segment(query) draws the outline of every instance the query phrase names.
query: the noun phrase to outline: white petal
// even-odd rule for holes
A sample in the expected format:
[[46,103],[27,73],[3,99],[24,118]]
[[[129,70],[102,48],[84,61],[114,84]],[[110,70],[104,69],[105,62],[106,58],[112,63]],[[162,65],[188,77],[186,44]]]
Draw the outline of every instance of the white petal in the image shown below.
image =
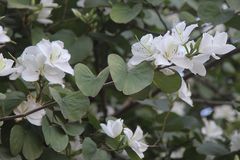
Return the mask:
[[120,135],[123,129],[123,121],[121,119],[117,119],[119,120],[116,120],[112,126],[112,130],[113,134],[114,137],[112,138],[115,138]]
[[211,47],[213,44],[213,38],[210,34],[206,33],[203,33],[203,35],[199,48],[199,53],[211,54],[212,52]]
[[155,57],[155,65],[171,65],[171,64],[165,57],[164,58],[162,54],[157,54]]
[[195,74],[199,74],[201,76],[205,76],[206,74],[206,69],[203,63],[198,62],[194,62],[194,64],[192,68],[191,67],[190,71]]
[[29,82],[33,82],[39,80],[39,77],[40,73],[38,72],[27,69],[25,69],[22,73],[22,75],[21,75],[24,80]]
[[132,138],[132,139],[138,141],[142,139],[143,139],[143,131],[142,130],[138,125]]
[[59,84],[63,85],[63,78],[65,77],[65,73],[62,71],[56,68],[54,68],[48,65],[45,65],[44,69],[43,74],[45,77],[50,83],[51,84]]
[[0,43],[4,43],[12,41],[11,40],[8,36],[4,34],[0,34]]
[[225,45],[217,47],[215,47],[213,52],[216,54],[221,55],[227,54],[228,53],[236,48],[235,46],[229,44],[225,44]]
[[132,138],[133,134],[133,132],[128,128],[124,128],[124,133],[128,139],[129,140]]
[[133,57],[129,59],[129,63],[132,65],[137,65],[144,61],[146,59],[143,57],[137,56],[133,56]]
[[217,32],[214,37],[213,40],[213,45],[225,45],[227,42],[228,36],[226,32],[219,33]]
[[111,131],[108,127],[108,126],[104,124],[100,124],[100,125],[106,135],[107,134],[109,137],[114,138],[116,137],[113,137],[113,133]]
[[190,59],[184,56],[185,57],[174,57],[171,61],[178,66],[186,69],[192,68],[193,64]]

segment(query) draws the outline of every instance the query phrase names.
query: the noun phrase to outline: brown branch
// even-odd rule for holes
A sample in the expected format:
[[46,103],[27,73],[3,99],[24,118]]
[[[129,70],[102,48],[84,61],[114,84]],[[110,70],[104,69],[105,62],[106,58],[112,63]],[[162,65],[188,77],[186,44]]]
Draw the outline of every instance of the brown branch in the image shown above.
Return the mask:
[[225,105],[223,104],[228,105],[233,105],[236,103],[234,101],[230,101],[216,100],[211,100],[201,99],[193,98],[193,100],[192,98],[193,102],[204,104],[211,105],[213,105],[213,107],[219,105]]
[[160,14],[158,10],[155,6],[152,5],[153,8],[159,18],[159,19],[163,25],[166,31],[168,30],[168,26],[167,25]]
[[53,105],[54,104],[56,104],[56,102],[51,102],[47,103],[41,107],[35,109],[30,111],[23,114],[8,116],[0,118],[0,121],[6,121],[18,118],[22,118],[27,116],[31,114],[41,110],[49,107]]

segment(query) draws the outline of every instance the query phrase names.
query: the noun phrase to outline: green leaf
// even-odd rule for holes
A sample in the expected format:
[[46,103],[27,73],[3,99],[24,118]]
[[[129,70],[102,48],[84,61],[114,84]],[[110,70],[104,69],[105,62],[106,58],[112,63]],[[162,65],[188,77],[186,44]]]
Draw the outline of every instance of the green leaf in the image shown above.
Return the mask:
[[69,158],[68,158],[64,155],[57,153],[49,149],[45,149],[42,155],[39,160],[69,160]]
[[129,95],[136,93],[142,90],[146,87],[150,85],[152,82],[154,73],[151,65],[147,63],[142,63],[129,70],[126,64],[123,59],[119,56],[115,54],[112,54],[108,56],[108,62],[110,70],[110,73],[116,87],[119,91],[123,91],[124,94]]
[[46,144],[51,146],[56,152],[60,152],[64,150],[66,148],[69,141],[69,137],[59,128],[56,126],[52,126],[48,121],[46,117],[44,117],[42,121],[42,130],[45,140]]
[[100,149],[99,148],[91,159],[92,160],[111,160],[111,158],[106,151]]
[[[180,130],[184,129],[184,125],[182,117],[181,117],[174,113],[170,112],[170,114],[168,116],[167,123],[165,125],[165,131],[168,132],[173,132],[182,131]],[[166,112],[165,112],[161,114],[157,117],[158,123],[159,121],[162,126],[164,121],[164,120],[168,113]]]
[[240,10],[240,1],[238,0],[226,0],[231,9],[233,9],[235,12],[239,12]]
[[44,38],[47,38],[44,32],[42,31],[44,30],[38,27],[37,28],[33,28],[31,31],[32,39],[32,44],[35,45]]
[[168,76],[159,71],[156,71],[154,75],[154,79],[153,81],[156,86],[164,92],[168,93],[172,93],[178,91],[181,86],[181,77],[176,71],[176,73],[172,75],[168,75]]
[[84,7],[85,8],[89,8],[102,7],[109,6],[108,0],[87,0],[86,2],[85,0]]
[[8,3],[8,8],[24,9],[36,9],[36,7],[29,5],[31,4],[31,0],[9,0],[7,1]]
[[147,2],[155,6],[157,6],[161,4],[162,2],[163,4],[163,0],[146,0]]
[[86,65],[79,63],[81,64],[77,64],[74,69],[75,73],[75,80],[78,87],[82,92],[85,96],[90,96],[95,97],[99,92],[103,86],[108,77],[109,73],[109,69],[107,68],[100,72],[98,76],[95,76],[91,71]]
[[196,21],[195,16],[188,12],[184,11],[182,11],[181,13],[180,11],[179,17],[181,21],[187,21],[185,22],[190,24],[191,23],[195,23]]
[[23,147],[22,151],[25,158],[29,160],[33,160],[39,158],[41,155],[43,151],[43,145],[40,137],[39,137],[30,130],[31,131],[28,131],[26,135],[25,135]]
[[[235,16],[226,23],[227,26],[230,27],[234,28],[238,30],[240,30],[240,15],[237,15]],[[234,36],[237,34],[232,35]]]
[[64,125],[62,125],[62,127],[66,134],[67,134],[71,136],[76,136],[80,135],[84,132],[85,128],[85,125],[83,124],[78,123],[80,122],[75,122],[71,123],[68,123]]
[[221,7],[221,3],[209,0],[207,1],[201,1],[198,10],[198,14],[201,20],[203,20],[205,22],[210,22],[216,25],[219,24],[224,23],[231,19],[233,17],[234,13],[233,11],[229,10],[223,10]]
[[23,127],[19,125],[15,125],[11,130],[10,137],[10,150],[12,155],[17,156],[21,151],[24,143],[25,131]]
[[86,160],[91,160],[91,159],[97,151],[97,146],[95,142],[90,138],[88,138],[88,137],[84,139],[82,146],[82,151],[83,155]]
[[20,155],[14,157],[12,156],[11,155],[5,147],[4,149],[1,145],[0,148],[0,160],[22,160],[22,159]]
[[23,101],[25,100],[25,95],[21,92],[15,91],[11,91],[13,92],[5,93],[6,98],[2,100],[0,100],[0,116],[2,116],[10,114],[13,110],[15,108]]
[[99,120],[96,118],[96,116],[91,113],[88,113],[88,119],[90,124],[96,129],[97,129],[97,130],[101,128]]
[[141,158],[129,147],[128,147],[125,149],[128,155],[131,159],[132,160],[141,160]]
[[89,99],[80,92],[75,92],[71,93],[66,96],[62,98],[58,92],[54,88],[50,88],[50,92],[54,99],[59,105],[64,117],[72,121],[77,121],[81,119],[87,113],[90,103]]
[[6,95],[2,93],[0,93],[0,100],[2,100],[6,99]]
[[92,139],[87,137],[87,138],[84,139],[82,146],[82,150],[83,156],[85,160],[110,160],[111,158],[107,153],[106,151],[99,149],[97,149],[97,145],[96,144]]
[[142,9],[142,4],[136,4],[132,7],[131,7],[126,4],[122,3],[118,3],[113,5],[112,10],[110,14],[111,19],[115,22],[118,23],[125,23],[125,24],[131,21],[139,14]]
[[59,31],[52,36],[51,35],[51,40],[60,40],[64,42],[65,48],[69,50],[69,52],[71,55],[70,63],[73,64],[77,63],[82,61],[90,55],[92,54],[93,47],[93,43],[91,39],[87,36],[84,36],[78,37],[70,30],[69,30],[64,29]]
[[64,97],[63,100],[63,106],[60,106],[64,116],[68,119],[72,121],[76,121],[81,119],[87,113],[90,103],[89,99],[86,97],[80,92],[75,92],[71,94]]
[[201,154],[207,155],[220,156],[228,154],[229,152],[226,148],[226,147],[221,144],[213,142],[204,142],[204,143],[200,145],[197,147],[197,151]]

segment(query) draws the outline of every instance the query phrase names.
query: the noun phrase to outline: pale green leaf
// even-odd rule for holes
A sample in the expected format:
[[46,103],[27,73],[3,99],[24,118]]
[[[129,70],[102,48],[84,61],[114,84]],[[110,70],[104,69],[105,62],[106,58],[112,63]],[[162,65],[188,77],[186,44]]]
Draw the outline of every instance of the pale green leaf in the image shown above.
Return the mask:
[[86,65],[79,63],[81,64],[77,64],[74,69],[75,71],[75,80],[78,87],[82,92],[85,96],[90,96],[95,97],[99,92],[103,86],[108,77],[109,73],[109,69],[107,68],[100,72],[98,76],[95,76]]
[[118,23],[127,23],[131,21],[141,12],[142,8],[142,4],[136,4],[132,7],[131,7],[126,4],[122,3],[118,3],[113,5],[112,10],[110,14],[111,19],[115,22]]

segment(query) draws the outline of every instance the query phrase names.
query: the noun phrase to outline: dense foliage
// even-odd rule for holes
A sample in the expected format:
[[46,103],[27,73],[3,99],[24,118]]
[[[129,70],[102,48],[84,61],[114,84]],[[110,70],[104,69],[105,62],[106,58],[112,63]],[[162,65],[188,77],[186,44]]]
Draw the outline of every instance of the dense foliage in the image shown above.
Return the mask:
[[0,0],[0,129],[0,160],[70,160],[138,160],[142,159],[153,160],[183,159],[190,160],[240,160],[240,116],[239,112],[240,98],[239,72],[240,60],[239,52],[240,34],[240,0],[53,0]]

